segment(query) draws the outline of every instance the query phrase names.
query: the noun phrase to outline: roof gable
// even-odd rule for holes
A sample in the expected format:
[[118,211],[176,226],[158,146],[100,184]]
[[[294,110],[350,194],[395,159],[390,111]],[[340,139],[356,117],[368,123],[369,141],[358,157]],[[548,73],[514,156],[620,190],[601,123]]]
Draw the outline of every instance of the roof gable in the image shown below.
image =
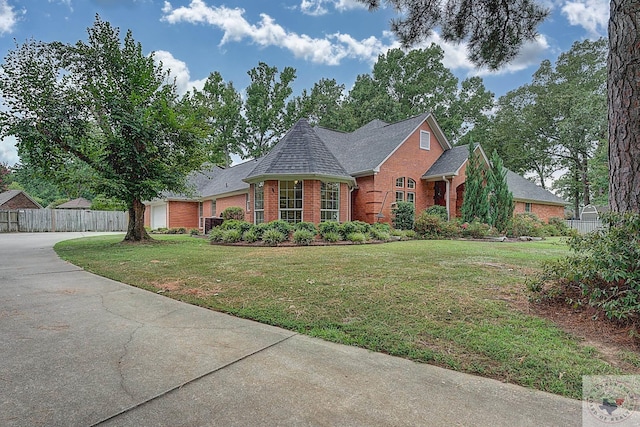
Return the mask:
[[39,203],[32,198],[29,194],[22,190],[8,190],[0,194],[0,207],[14,198],[21,194],[23,195],[30,201],[39,209],[43,208]]
[[353,181],[353,179],[333,153],[328,149],[324,141],[309,124],[303,119],[298,121],[272,149],[267,155],[260,160],[252,171],[246,176],[245,181],[249,182],[266,179],[270,177],[286,175],[301,177],[307,176],[324,177]]
[[350,174],[355,175],[370,173],[377,171],[384,162],[426,121],[429,125],[436,139],[445,151],[452,148],[431,113],[425,113],[405,120],[390,124],[377,120],[371,122],[351,133],[344,133],[322,128],[316,128],[317,133],[327,146]]
[[87,209],[91,208],[92,202],[82,197],[77,198],[64,203],[57,206],[57,209]]

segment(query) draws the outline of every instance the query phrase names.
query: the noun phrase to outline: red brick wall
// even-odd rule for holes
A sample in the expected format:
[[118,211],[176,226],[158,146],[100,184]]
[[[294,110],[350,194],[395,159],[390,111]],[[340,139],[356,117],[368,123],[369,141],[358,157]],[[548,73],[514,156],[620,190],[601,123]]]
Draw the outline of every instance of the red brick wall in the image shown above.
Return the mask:
[[175,228],[179,227],[190,228],[199,228],[199,202],[168,201],[168,228]]
[[317,180],[303,180],[303,221],[307,222],[320,223],[320,200],[321,182]]
[[[421,180],[422,176],[444,151],[437,140],[429,125],[425,122],[381,165],[380,172],[373,176],[358,178],[357,181],[359,189],[354,193],[353,208],[353,219],[373,223],[378,221],[377,215],[380,211],[384,217],[381,222],[392,223],[391,206],[396,200],[396,191],[403,191],[406,197],[406,192],[415,192],[415,199],[416,213],[420,212],[433,204],[433,183]],[[425,130],[431,133],[430,150],[420,149],[420,130]],[[398,177],[405,177],[405,188],[396,188],[395,183]],[[410,190],[406,186],[409,177],[416,182],[416,188]]]
[[3,204],[0,208],[8,210],[23,209],[40,209],[40,207],[32,201],[23,193],[18,193],[18,194]]
[[248,213],[246,209],[246,200],[247,196],[246,193],[228,197],[220,198],[216,198],[216,210],[219,215],[226,209],[230,207],[238,207],[242,208],[245,213],[245,219],[250,222],[251,212]]
[[[564,218],[564,207],[562,206],[531,203],[531,213],[535,214],[538,218],[544,222],[548,222],[550,218]],[[514,214],[523,213],[525,212],[525,202],[516,201],[514,212]]]
[[276,220],[279,218],[279,186],[278,181],[274,180],[265,181],[264,186],[264,221],[268,222]]
[[348,183],[340,183],[340,196],[339,219],[340,222],[351,221],[350,210],[350,189]]

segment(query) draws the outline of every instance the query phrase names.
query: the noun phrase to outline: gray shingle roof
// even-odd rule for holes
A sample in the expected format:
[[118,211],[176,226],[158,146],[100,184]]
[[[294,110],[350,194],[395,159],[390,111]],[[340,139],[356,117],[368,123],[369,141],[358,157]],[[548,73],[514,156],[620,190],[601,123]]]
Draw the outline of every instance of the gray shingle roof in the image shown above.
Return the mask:
[[246,176],[245,180],[250,181],[276,175],[307,176],[334,178],[353,181],[353,179],[330,150],[326,146],[324,141],[309,124],[306,120],[299,120],[289,131],[272,149],[267,155],[260,160],[252,171]]
[[463,146],[457,146],[445,151],[425,173],[421,178],[425,179],[437,177],[457,175],[458,171],[463,164],[467,161],[469,150],[468,144]]
[[6,203],[15,197],[22,193],[39,208],[43,207],[37,202],[28,194],[22,190],[9,190],[4,192],[0,193],[0,206]]
[[[393,153],[422,123],[430,117],[430,113],[425,113],[400,122],[388,124],[379,120],[375,120],[351,133],[344,133],[322,128],[316,128],[316,132],[348,172],[352,175],[371,173],[377,169],[389,155]],[[444,139],[444,135],[438,135],[439,139]],[[439,128],[433,131],[440,132]]]
[[524,201],[538,202],[548,204],[565,205],[569,204],[566,201],[547,190],[537,185],[531,181],[509,170],[508,169],[506,177],[509,190],[512,192],[514,199]]
[[92,202],[82,197],[77,198],[64,203],[57,206],[57,209],[87,209],[91,208]]

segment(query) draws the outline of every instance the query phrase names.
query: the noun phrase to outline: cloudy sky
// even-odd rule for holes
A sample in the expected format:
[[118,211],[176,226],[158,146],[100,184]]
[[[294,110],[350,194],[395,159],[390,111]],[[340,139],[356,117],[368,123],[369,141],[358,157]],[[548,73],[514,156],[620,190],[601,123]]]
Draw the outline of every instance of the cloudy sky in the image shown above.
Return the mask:
[[[72,43],[81,39],[86,41],[86,29],[93,24],[96,14],[124,32],[129,29],[147,52],[153,52],[175,74],[179,90],[183,92],[194,86],[198,88],[211,72],[218,71],[238,89],[244,89],[249,83],[247,72],[261,61],[281,69],[289,65],[297,70],[294,95],[311,88],[320,78],[332,78],[350,89],[358,74],[369,73],[378,55],[399,44],[389,30],[389,21],[395,14],[389,7],[371,13],[354,0],[17,0],[0,0],[0,52],[3,58],[9,50],[28,39]],[[539,0],[553,12],[550,17],[539,29],[539,38],[524,48],[519,58],[495,74],[476,69],[466,59],[465,46],[444,44],[436,32],[431,39],[445,49],[445,65],[460,78],[476,75],[482,76],[486,86],[498,96],[529,82],[532,74],[543,59],[555,60],[558,54],[569,49],[573,42],[606,35],[609,6],[608,0]],[[0,161],[11,165],[19,161],[12,138],[0,141]]]

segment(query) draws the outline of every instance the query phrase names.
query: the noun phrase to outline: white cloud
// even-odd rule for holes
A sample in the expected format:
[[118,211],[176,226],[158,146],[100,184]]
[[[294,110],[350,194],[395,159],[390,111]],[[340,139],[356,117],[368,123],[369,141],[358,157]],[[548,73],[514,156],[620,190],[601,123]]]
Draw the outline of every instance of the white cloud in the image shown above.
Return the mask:
[[571,25],[581,26],[588,31],[591,37],[598,37],[606,35],[607,31],[609,15],[609,0],[575,0],[573,1],[567,1],[561,10],[568,20]]
[[315,16],[323,15],[329,13],[328,5],[338,11],[341,12],[357,9],[367,9],[366,5],[355,0],[301,0],[300,9],[304,14]]
[[11,136],[0,139],[0,163],[5,163],[11,166],[20,161],[18,156],[15,137]]
[[193,88],[202,89],[204,86],[205,79],[192,81],[190,78],[190,73],[186,63],[174,57],[170,52],[160,50],[154,52],[154,60],[158,63],[162,61],[163,69],[170,71],[170,79],[175,79],[177,93],[181,95],[184,94]]
[[[261,14],[259,23],[253,24],[249,23],[244,17],[245,10],[240,8],[231,9],[226,7],[207,6],[203,0],[192,0],[188,6],[173,8],[169,1],[164,3],[162,20],[173,24],[184,22],[195,24],[207,24],[222,30],[224,34],[221,40],[220,45],[232,42],[239,42],[246,39],[262,47],[274,46],[289,50],[297,58],[301,58],[316,63],[330,65],[338,65],[343,59],[348,58],[369,62],[375,61],[378,55],[398,45],[394,40],[387,44],[378,38],[371,37],[359,41],[348,35],[339,33],[327,35],[323,38],[315,38],[305,34],[299,34],[288,31],[278,24],[269,15]],[[349,3],[346,1],[337,1],[336,5]]]
[[17,22],[17,16],[12,6],[8,4],[8,0],[0,0],[0,35],[7,33],[11,33],[14,29]]

